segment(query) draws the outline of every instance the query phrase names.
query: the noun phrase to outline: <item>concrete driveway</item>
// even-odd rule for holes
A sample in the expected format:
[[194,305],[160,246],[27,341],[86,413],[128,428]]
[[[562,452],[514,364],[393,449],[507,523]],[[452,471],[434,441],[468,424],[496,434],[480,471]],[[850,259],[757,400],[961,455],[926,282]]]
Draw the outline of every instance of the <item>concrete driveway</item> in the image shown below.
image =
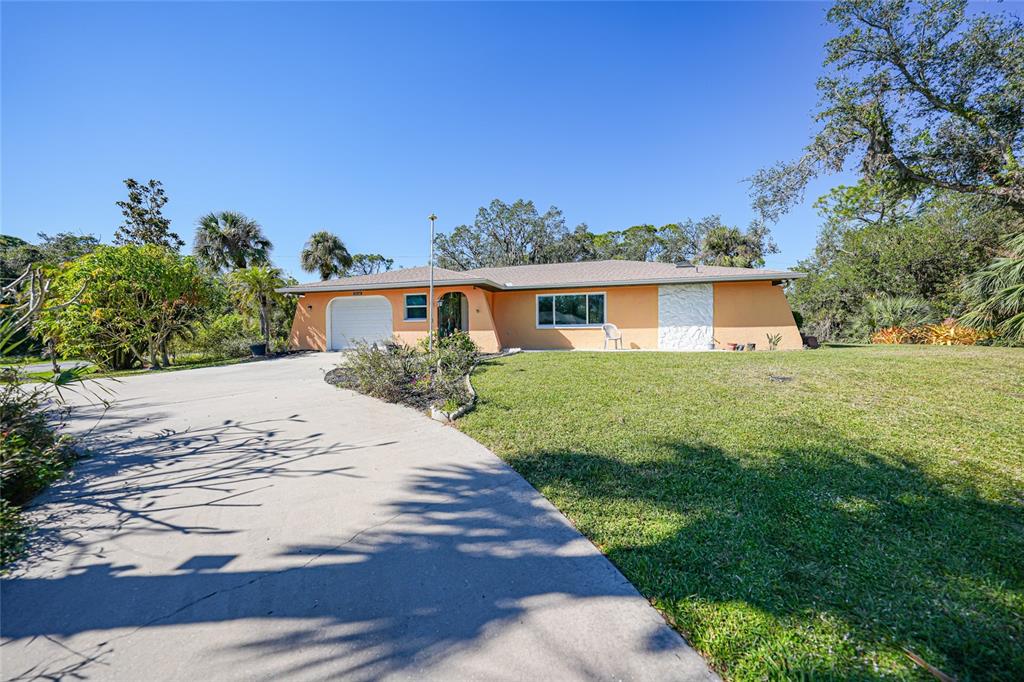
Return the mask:
[[536,491],[479,443],[410,409],[386,404],[326,385],[321,374],[337,357],[322,353],[242,365],[131,377],[113,385],[117,401],[107,412],[88,406],[75,409],[70,425],[93,454],[78,465],[75,475],[40,498],[31,516],[40,527],[32,555],[2,582],[1,660],[3,679],[220,680],[349,678],[353,679],[648,680],[713,678],[702,658],[671,630],[621,574]]

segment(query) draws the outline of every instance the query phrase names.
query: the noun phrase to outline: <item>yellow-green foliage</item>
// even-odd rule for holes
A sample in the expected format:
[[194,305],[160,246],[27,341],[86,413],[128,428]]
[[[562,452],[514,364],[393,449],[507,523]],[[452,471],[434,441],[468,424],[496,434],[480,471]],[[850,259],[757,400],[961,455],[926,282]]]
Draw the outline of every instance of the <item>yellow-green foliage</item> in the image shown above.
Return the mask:
[[186,333],[203,315],[212,294],[212,283],[191,257],[182,257],[169,249],[153,245],[100,246],[93,252],[63,265],[55,275],[52,287],[52,298],[56,301],[70,300],[78,291],[82,292],[74,304],[62,309],[44,308],[35,326],[36,332],[54,341],[58,351],[63,357],[85,357],[104,368],[123,368],[154,359],[161,348],[179,334]]
[[974,345],[979,341],[989,338],[990,335],[980,330],[958,324],[954,321],[948,320],[940,324],[929,324],[911,328],[891,327],[880,330],[871,336],[871,344],[916,344],[939,345]]

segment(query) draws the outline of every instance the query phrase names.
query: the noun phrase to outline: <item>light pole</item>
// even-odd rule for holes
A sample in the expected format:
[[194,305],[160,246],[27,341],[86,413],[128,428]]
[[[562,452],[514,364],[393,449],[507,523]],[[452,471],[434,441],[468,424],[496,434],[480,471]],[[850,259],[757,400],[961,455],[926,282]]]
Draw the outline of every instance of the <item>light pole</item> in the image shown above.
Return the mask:
[[432,352],[432,340],[434,324],[433,322],[435,313],[434,296],[434,275],[433,271],[434,265],[434,227],[437,216],[432,212],[428,218],[430,222],[430,246],[429,269],[428,321],[428,352]]

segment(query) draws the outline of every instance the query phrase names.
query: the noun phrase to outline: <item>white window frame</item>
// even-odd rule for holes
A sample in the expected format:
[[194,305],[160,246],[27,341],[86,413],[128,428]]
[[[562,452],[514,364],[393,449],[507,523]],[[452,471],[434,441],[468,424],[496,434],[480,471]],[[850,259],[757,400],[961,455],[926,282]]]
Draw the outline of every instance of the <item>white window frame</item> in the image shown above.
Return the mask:
[[[608,323],[607,308],[607,293],[604,291],[572,291],[574,292],[554,293],[541,293],[535,295],[534,311],[535,315],[535,328],[540,329],[592,329],[601,328],[603,324]],[[589,301],[587,302],[588,320],[588,324],[541,324],[539,321],[539,297],[549,297],[568,296],[570,295],[599,295],[603,296],[603,316],[604,322],[591,324],[589,321]],[[554,318],[554,307],[553,309],[553,320]]]
[[[403,299],[403,320],[407,322],[418,322],[427,323],[428,321],[429,307],[429,295],[426,291],[422,293],[405,293]],[[411,296],[423,296],[426,302],[423,306],[415,305],[410,307],[418,308],[421,307],[424,309],[424,317],[420,318],[412,318],[408,317],[408,310],[410,306],[407,300]]]

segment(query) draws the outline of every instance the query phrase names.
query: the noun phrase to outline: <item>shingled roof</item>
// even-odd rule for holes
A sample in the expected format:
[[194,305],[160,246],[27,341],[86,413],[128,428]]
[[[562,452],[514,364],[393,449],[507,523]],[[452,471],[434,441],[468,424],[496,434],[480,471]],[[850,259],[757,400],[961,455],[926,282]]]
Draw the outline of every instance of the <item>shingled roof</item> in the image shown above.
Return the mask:
[[[725,281],[787,280],[803,277],[804,273],[792,271],[712,266],[678,266],[671,263],[619,260],[596,261],[483,268],[460,271],[434,267],[434,286],[472,285],[495,291],[526,289],[561,288],[592,286],[621,286],[645,284],[695,283]],[[339,291],[427,287],[429,280],[429,269],[426,265],[369,275],[362,275],[297,285],[280,289],[286,293],[306,293],[320,291]]]

